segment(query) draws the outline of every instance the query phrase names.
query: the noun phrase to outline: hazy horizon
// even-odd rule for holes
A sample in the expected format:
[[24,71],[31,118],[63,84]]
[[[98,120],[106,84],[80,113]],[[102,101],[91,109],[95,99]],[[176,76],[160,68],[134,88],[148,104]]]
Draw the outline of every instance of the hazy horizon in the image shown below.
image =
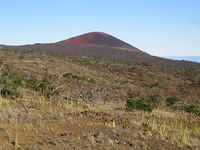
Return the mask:
[[200,56],[160,56],[162,57],[175,60],[182,60],[196,62],[200,63]]

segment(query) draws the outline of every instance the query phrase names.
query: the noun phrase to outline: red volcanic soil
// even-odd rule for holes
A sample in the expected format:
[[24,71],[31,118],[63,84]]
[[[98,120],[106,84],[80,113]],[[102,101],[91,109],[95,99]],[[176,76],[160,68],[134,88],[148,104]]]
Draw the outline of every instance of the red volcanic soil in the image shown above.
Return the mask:
[[121,48],[134,48],[134,47],[125,42],[121,41],[121,40],[114,37],[108,34],[101,32],[92,32],[90,33],[85,34],[75,37],[71,38],[67,40],[62,41],[62,42],[75,45],[92,46],[105,46]]

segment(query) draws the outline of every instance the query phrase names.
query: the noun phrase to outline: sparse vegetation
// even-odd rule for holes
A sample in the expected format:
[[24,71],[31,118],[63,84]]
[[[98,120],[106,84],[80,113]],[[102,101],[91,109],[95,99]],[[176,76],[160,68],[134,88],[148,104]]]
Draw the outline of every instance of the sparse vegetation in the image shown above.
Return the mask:
[[[154,136],[154,134],[159,135],[160,139],[168,139],[173,143],[179,143],[183,144],[190,145],[190,144],[192,140],[192,134],[195,134],[200,131],[197,122],[193,122],[191,118],[190,120],[188,117],[188,121],[184,120],[179,120],[179,118],[173,118],[173,121],[169,118],[166,116],[161,116],[165,114],[161,114],[164,112],[157,112],[160,114],[156,115],[144,115],[147,117],[142,120],[143,124],[148,128],[146,132],[147,135],[150,136]],[[189,123],[192,123],[192,128],[191,126]],[[195,119],[197,119],[196,117]]]
[[155,105],[146,97],[140,97],[134,96],[136,97],[129,97],[127,101],[126,107],[128,108],[125,108],[129,111],[133,110],[134,109],[140,110],[149,111],[151,112],[155,107]]
[[[49,55],[41,53],[2,51],[0,54],[0,62],[4,62],[0,65],[0,88],[1,92],[0,101],[0,149],[4,150],[11,149],[53,149],[92,149],[119,149],[123,150],[142,149],[152,150],[153,149],[174,150],[199,149],[200,141],[199,139],[200,133],[199,99],[200,91],[198,86],[193,86],[192,83],[198,83],[199,76],[199,72],[195,70],[187,71],[187,68],[182,69],[165,65],[125,62],[93,58],[83,58],[54,55]],[[24,56],[25,59],[19,60],[20,56]],[[94,80],[91,84],[90,78]],[[185,92],[180,92],[183,88]],[[150,86],[152,82],[152,89]]]
[[74,80],[80,80],[89,82],[94,83],[95,83],[95,80],[88,77],[83,76],[79,76],[72,73],[65,73],[63,76],[63,77]]
[[200,115],[200,105],[198,104],[191,104],[193,105],[188,105],[184,107],[184,111],[191,113],[193,113],[197,115]]
[[149,84],[149,88],[155,88],[162,89],[166,89],[162,86],[158,84],[160,83],[157,82],[155,83],[154,83],[150,85]]
[[26,87],[29,88],[30,88],[35,91],[38,92],[44,96],[48,98],[55,96],[58,96],[59,94],[59,88],[55,86],[49,81],[45,79],[41,80],[39,80],[35,78],[29,78],[31,79],[26,79]]
[[162,96],[158,95],[151,95],[147,98],[149,98],[149,100],[154,106],[155,107],[157,108],[162,105],[163,101],[164,100]]
[[44,96],[50,98],[51,96],[55,96],[59,94],[59,88],[55,87],[50,81],[46,80],[45,79],[41,80],[35,78],[31,78],[25,77],[21,75],[16,72],[5,72],[2,76],[2,78],[1,83],[3,84],[3,88],[1,90],[1,95],[5,97],[13,96],[15,97],[19,97],[21,94],[19,90],[19,88],[28,88],[34,91],[38,92]]
[[1,80],[0,81],[1,85],[2,83],[2,88],[0,90],[1,95],[5,97],[18,97],[20,96],[20,92],[19,92],[18,88],[24,86],[23,79],[23,78],[18,75],[16,74],[18,73],[12,72],[5,72],[2,76]]
[[168,106],[172,106],[173,105],[179,101],[181,100],[177,97],[175,96],[172,97],[168,97],[166,100]]
[[163,99],[160,95],[156,95],[142,96],[133,94],[129,94],[128,97],[128,99],[126,104],[126,108],[129,112],[130,111],[134,109],[146,111],[150,111],[150,112],[154,109],[159,107],[159,105],[160,107],[163,101]]

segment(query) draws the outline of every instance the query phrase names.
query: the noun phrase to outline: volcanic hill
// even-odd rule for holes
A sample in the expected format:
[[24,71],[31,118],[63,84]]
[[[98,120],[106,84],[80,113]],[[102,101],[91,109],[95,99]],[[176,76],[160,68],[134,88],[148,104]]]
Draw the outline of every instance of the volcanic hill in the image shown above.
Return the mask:
[[136,62],[152,63],[157,64],[163,64],[175,66],[180,67],[188,67],[199,68],[200,64],[198,63],[191,62],[187,61],[179,61],[161,58],[159,57],[153,56],[117,38],[113,36],[106,33],[100,32],[90,32],[92,33],[88,33],[74,37],[54,43],[42,44],[25,45],[19,46],[3,46],[3,49],[19,50],[24,51],[36,51],[54,54],[73,56],[84,57],[103,58],[105,59],[118,60]]
[[136,48],[125,42],[108,34],[101,32],[90,32],[92,33],[88,33],[75,37],[62,41],[65,43],[76,45],[94,46],[104,46],[120,48],[129,49],[136,49]]

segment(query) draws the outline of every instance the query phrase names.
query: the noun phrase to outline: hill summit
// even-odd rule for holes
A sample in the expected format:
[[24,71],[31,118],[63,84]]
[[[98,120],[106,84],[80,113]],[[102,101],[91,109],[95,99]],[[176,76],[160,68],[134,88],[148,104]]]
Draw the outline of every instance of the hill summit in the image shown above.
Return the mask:
[[119,60],[129,62],[135,62],[139,63],[144,62],[148,64],[150,63],[157,64],[162,64],[174,66],[178,67],[191,68],[199,68],[200,64],[198,63],[191,62],[185,61],[179,61],[162,58],[154,56],[151,55],[125,42],[109,34],[102,32],[91,32],[89,33],[88,33],[73,37],[66,40],[59,41],[55,43],[37,44],[30,45],[12,46],[4,46],[0,47],[0,49],[12,50],[19,51],[34,51],[51,54],[72,56],[75,57],[86,57],[101,58],[111,60]]
[[92,32],[88,33],[74,37],[71,38],[63,41],[61,42],[75,45],[92,46],[104,46],[111,47],[122,48],[131,49],[136,48],[129,44],[113,36],[106,33],[100,32]]

